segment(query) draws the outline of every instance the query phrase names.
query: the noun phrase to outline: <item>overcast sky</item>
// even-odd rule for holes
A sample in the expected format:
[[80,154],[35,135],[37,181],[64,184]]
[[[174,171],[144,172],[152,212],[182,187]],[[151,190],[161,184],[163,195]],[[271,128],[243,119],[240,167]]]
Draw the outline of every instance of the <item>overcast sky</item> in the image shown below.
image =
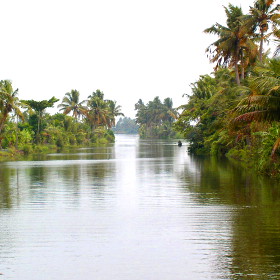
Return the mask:
[[253,5],[253,0],[234,0],[230,1],[212,0],[189,1],[183,0],[55,0],[42,1],[38,0],[0,0],[1,4],[0,24],[1,28],[0,61],[0,79],[8,79],[12,80],[14,88],[19,88],[19,99],[49,100],[53,95],[61,100],[65,93],[73,89],[80,90],[81,100],[86,99],[94,90],[99,89],[103,91],[106,99],[112,99],[122,106],[122,110],[126,116],[135,117],[134,105],[140,98],[146,103],[158,95],[162,100],[167,97],[172,97],[175,107],[184,104],[186,100],[182,95],[190,92],[190,83],[195,82],[200,75],[210,73],[214,66],[209,64],[205,51],[206,47],[216,39],[202,32],[216,22],[225,24],[225,18],[223,5],[227,6],[229,2],[235,5],[242,6],[244,14],[248,12],[249,5]]

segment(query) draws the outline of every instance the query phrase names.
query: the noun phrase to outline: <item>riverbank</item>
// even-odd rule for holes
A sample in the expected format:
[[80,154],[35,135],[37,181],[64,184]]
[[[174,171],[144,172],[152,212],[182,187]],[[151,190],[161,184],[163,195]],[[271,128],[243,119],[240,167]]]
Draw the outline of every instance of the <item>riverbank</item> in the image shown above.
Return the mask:
[[49,144],[35,145],[23,145],[25,146],[19,148],[13,147],[8,147],[10,148],[0,150],[0,161],[13,160],[20,160],[26,157],[33,155],[40,154],[44,154],[60,152],[68,152],[79,148],[104,146],[115,142],[111,140],[113,139],[100,138],[94,142],[86,146],[84,145],[65,145],[61,146]]

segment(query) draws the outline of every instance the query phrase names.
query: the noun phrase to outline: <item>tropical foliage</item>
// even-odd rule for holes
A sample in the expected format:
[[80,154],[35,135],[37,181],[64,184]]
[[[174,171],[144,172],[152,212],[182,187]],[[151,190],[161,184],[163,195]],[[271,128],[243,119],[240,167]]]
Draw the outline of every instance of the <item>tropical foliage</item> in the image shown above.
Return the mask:
[[135,110],[137,111],[136,116],[136,122],[139,126],[139,133],[141,138],[170,138],[174,137],[176,133],[172,127],[174,122],[177,117],[177,112],[175,108],[173,108],[173,103],[171,98],[165,98],[163,102],[162,102],[157,95],[152,101],[150,101],[146,104],[143,103],[142,99],[139,99],[135,106]]
[[276,42],[275,57],[279,52],[279,45],[280,5],[275,5],[275,1],[256,0],[250,9],[249,14],[244,15],[241,9],[230,4],[224,9],[227,17],[226,26],[217,23],[204,32],[217,35],[218,39],[206,49],[211,62],[216,64],[213,73],[200,76],[198,80],[191,85],[191,94],[187,95],[187,103],[181,106],[182,112],[175,124],[176,129],[183,134],[189,142],[189,151],[198,154],[226,155],[250,166],[254,166],[260,171],[269,174],[280,174],[280,61],[278,57],[270,58],[264,48],[264,42]]
[[99,90],[90,95],[88,100],[80,101],[80,95],[79,91],[75,90],[65,93],[61,103],[57,106],[62,113],[56,113],[52,115],[46,112],[46,109],[51,108],[60,100],[54,96],[51,99],[38,101],[34,100],[19,100],[17,96],[19,90],[13,90],[11,81],[4,80],[0,82],[0,142],[3,149],[12,149],[17,148],[24,153],[27,154],[33,151],[42,151],[52,149],[61,149],[70,146],[84,146],[93,145],[97,143],[106,143],[114,141],[114,134],[110,129],[115,123],[115,117],[123,115],[121,112],[121,107],[112,100],[104,100],[104,93]]

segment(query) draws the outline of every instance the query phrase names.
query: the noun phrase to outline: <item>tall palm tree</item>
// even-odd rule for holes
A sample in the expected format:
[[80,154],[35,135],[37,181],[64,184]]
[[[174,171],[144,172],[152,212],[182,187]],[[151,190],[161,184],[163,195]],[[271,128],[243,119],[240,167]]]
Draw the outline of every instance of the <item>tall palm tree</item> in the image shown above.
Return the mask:
[[166,113],[164,117],[164,121],[165,120],[171,123],[176,119],[178,118],[178,114],[177,110],[173,108],[173,103],[172,99],[168,97],[164,99],[163,103]]
[[220,66],[226,66],[233,67],[235,71],[236,82],[239,86],[240,84],[239,63],[241,62],[241,66],[242,68],[246,67],[245,58],[247,57],[251,61],[255,56],[257,47],[253,42],[247,35],[247,31],[244,27],[242,23],[241,18],[243,15],[241,8],[229,4],[228,8],[224,7],[227,17],[227,26],[224,26],[218,23],[204,30],[205,33],[213,34],[218,36],[219,38],[206,49],[206,51],[210,56],[210,61],[216,63],[215,70]]
[[1,114],[0,123],[0,135],[4,127],[4,125],[8,117],[11,112],[14,112],[19,118],[24,119],[23,113],[21,111],[19,107],[21,104],[17,96],[18,92],[18,89],[14,90],[13,89],[11,81],[7,80],[1,80],[0,83],[0,110]]
[[121,111],[121,106],[119,105],[117,105],[116,101],[110,100],[108,100],[106,101],[109,109],[110,117],[110,124],[111,122],[110,126],[115,126],[115,117],[121,116],[125,116],[124,115]]
[[88,107],[86,114],[87,117],[90,122],[92,129],[94,129],[99,126],[105,126],[110,127],[111,124],[110,119],[110,113],[107,102],[103,99],[104,95],[101,91],[97,90],[96,92],[92,92],[94,93],[88,97],[87,105]]
[[[259,51],[259,59],[262,63],[263,57],[263,49],[264,41],[268,39],[268,37],[277,32],[279,24],[279,20],[280,14],[279,15],[280,8],[280,4],[274,6],[275,0],[256,0],[253,7],[250,7],[249,14],[244,16],[243,18],[245,22],[248,32],[255,36],[260,42]],[[269,32],[270,30],[270,26],[273,32]]]
[[66,93],[63,99],[61,104],[58,105],[58,107],[62,109],[59,110],[64,112],[62,113],[66,115],[68,114],[71,112],[72,112],[72,116],[77,120],[80,116],[84,115],[86,111],[86,107],[82,105],[86,102],[84,101],[79,102],[80,95],[79,91],[75,90],[71,90],[71,91]]

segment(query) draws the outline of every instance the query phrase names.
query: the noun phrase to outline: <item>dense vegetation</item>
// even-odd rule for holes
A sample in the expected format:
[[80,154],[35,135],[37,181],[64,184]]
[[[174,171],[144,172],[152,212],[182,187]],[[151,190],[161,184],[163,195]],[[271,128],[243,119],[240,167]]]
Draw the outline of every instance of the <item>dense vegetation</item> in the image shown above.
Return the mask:
[[76,89],[66,93],[58,107],[61,112],[53,115],[46,113],[46,109],[52,107],[60,100],[54,97],[49,100],[34,101],[36,100],[20,100],[18,97],[18,90],[13,90],[12,83],[6,79],[0,82],[0,143],[2,149],[8,149],[15,152],[19,150],[26,154],[34,151],[37,152],[52,149],[60,149],[69,146],[87,146],[99,143],[106,143],[114,141],[114,135],[110,128],[115,125],[115,117],[123,115],[120,108],[115,101],[104,99],[104,92],[97,90],[88,96],[88,100],[80,101],[80,93]]
[[[280,33],[279,29],[280,19],[280,5],[275,5],[275,1],[257,0],[250,9],[249,14],[244,15],[241,8],[229,4],[225,9],[227,19],[226,26],[217,23],[204,31],[207,33],[214,34],[219,38],[206,49],[211,62],[215,63],[215,71],[209,75],[201,75],[198,80],[191,85],[192,94],[187,95],[188,100],[187,104],[181,106],[182,112],[175,125],[177,130],[183,133],[190,144],[189,151],[198,154],[220,154],[236,159],[256,168],[260,171],[269,174],[279,174],[280,167],[280,61],[278,56],[280,49]],[[273,41],[277,43],[276,50],[271,58],[264,50],[264,42]]]
[[139,134],[141,138],[161,138],[165,139],[170,138],[174,138],[176,134],[175,130],[173,129],[173,125],[174,121],[177,117],[177,111],[173,107],[173,103],[171,98],[165,98],[163,102],[157,97],[145,104],[143,102],[141,98],[135,105],[136,115],[136,122],[139,126]]
[[125,118],[120,118],[117,123],[115,127],[112,129],[114,133],[121,134],[138,134],[138,131],[139,127],[134,120],[128,117],[123,117]]

